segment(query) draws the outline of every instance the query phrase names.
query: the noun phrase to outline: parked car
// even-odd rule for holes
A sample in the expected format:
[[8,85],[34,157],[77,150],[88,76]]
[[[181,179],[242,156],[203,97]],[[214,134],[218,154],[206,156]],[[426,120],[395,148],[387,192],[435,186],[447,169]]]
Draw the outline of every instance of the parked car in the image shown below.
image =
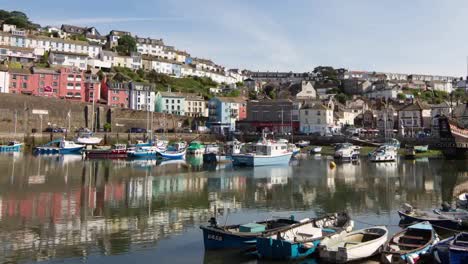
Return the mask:
[[164,133],[164,128],[158,128],[160,129],[156,129],[155,132],[156,133]]
[[87,133],[91,132],[91,130],[87,128],[82,127],[76,130],[75,131],[75,132],[80,133]]
[[146,129],[144,128],[133,127],[127,130],[129,131],[126,132],[131,133],[146,133]]
[[61,128],[48,127],[44,129],[43,132],[47,133],[65,133],[66,131],[66,128],[65,131]]
[[192,133],[193,132],[192,129],[186,128],[181,131],[184,133]]

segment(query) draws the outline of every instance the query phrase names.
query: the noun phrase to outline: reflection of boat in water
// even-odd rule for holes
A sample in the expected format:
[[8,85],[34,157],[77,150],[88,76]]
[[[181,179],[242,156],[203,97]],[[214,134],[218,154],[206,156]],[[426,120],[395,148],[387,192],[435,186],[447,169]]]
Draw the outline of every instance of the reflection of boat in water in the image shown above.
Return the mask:
[[195,155],[191,155],[186,157],[186,162],[190,165],[194,167],[201,167],[203,164],[203,156]]
[[184,160],[180,159],[178,160],[158,160],[157,162],[158,166],[163,166],[174,165],[178,164],[176,165],[187,165],[187,162]]

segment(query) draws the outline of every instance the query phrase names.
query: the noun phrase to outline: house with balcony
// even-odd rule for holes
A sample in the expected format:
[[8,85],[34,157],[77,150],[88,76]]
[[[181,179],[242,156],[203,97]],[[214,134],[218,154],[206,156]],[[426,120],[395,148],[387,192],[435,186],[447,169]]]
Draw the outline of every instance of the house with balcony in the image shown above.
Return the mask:
[[49,63],[52,65],[56,65],[70,67],[75,67],[80,69],[81,70],[86,70],[88,62],[88,54],[84,53],[61,52],[59,52],[61,51],[51,51],[49,55]]
[[398,122],[399,132],[402,136],[415,137],[421,131],[426,132],[430,129],[431,119],[431,110],[430,106],[423,102],[419,101],[414,101],[413,103],[405,105],[398,110]]
[[320,102],[314,103],[305,103],[299,111],[300,132],[307,134],[319,134],[323,136],[328,135],[334,133],[335,127],[334,122],[333,109],[329,107],[324,105]]
[[32,64],[37,58],[35,54],[34,53],[34,49],[30,48],[19,47],[15,47],[2,45],[0,47],[0,61],[17,62],[21,63],[22,64]]
[[129,108],[134,110],[155,111],[155,102],[156,98],[155,89],[155,84],[136,82],[130,82],[129,87]]
[[155,103],[155,111],[157,112],[171,114],[184,116],[185,114],[186,104],[185,97],[184,95],[180,93],[176,93],[168,91],[169,92],[159,92],[156,94]]
[[240,117],[240,112],[243,111],[243,106],[245,103],[245,99],[238,97],[214,97],[208,101],[208,120],[207,125],[211,130],[212,132],[225,135],[228,134],[236,129],[236,121],[238,121]]

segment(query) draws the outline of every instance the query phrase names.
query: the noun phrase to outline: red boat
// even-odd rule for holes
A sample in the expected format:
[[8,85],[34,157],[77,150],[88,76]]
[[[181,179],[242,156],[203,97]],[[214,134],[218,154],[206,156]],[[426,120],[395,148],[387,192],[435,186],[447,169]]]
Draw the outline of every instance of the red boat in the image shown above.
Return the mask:
[[115,144],[109,149],[96,149],[88,150],[84,153],[86,153],[86,158],[95,159],[118,159],[123,158],[121,159],[127,158],[127,148],[125,144]]

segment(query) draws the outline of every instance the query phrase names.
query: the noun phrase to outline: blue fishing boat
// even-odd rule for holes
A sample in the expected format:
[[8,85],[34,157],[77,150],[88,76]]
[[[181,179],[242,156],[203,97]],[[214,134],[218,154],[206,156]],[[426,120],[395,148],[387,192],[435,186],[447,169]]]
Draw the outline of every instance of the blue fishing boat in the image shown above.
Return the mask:
[[127,151],[127,157],[130,158],[156,158],[156,156],[159,152],[159,149],[156,147],[137,147]]
[[209,220],[210,225],[206,226],[200,226],[203,232],[204,245],[205,250],[228,249],[234,249],[245,250],[254,248],[257,241],[257,237],[262,236],[269,236],[273,235],[277,232],[289,227],[290,226],[299,223],[292,218],[281,218],[238,225],[218,226],[215,218],[214,217]]
[[447,212],[444,214],[441,213],[441,211],[423,211],[415,210],[412,206],[408,204],[404,204],[403,209],[398,211],[400,218],[402,224],[408,224],[418,222],[424,222],[426,221],[433,225],[437,228],[437,227],[449,229],[461,229],[463,226],[463,221],[460,215],[454,213],[450,214]]
[[457,264],[468,263],[468,233],[464,232],[456,235],[455,236],[453,240],[449,243],[449,263],[453,264]]
[[432,225],[428,222],[422,222],[407,227],[407,228],[402,231],[395,234],[384,246],[382,251],[381,262],[384,263],[416,263],[424,254],[429,253],[432,248],[439,240],[439,239]]
[[337,213],[314,219],[304,219],[297,223],[278,231],[273,234],[265,235],[257,237],[257,253],[259,257],[274,260],[290,260],[304,258],[309,256],[316,252],[320,243],[324,238],[344,232],[342,231],[350,232],[353,227],[353,222],[350,218],[347,213]]
[[84,149],[85,145],[76,144],[75,142],[62,139],[58,139],[50,142],[44,145],[35,148],[34,151],[37,154],[74,154],[79,153]]
[[164,159],[182,159],[184,158],[186,154],[186,150],[185,149],[181,150],[169,150],[168,148],[168,150],[161,152],[159,152],[160,157],[161,157]]
[[16,152],[20,151],[23,145],[23,143],[15,142],[17,141],[12,141],[5,145],[0,145],[0,152]]

